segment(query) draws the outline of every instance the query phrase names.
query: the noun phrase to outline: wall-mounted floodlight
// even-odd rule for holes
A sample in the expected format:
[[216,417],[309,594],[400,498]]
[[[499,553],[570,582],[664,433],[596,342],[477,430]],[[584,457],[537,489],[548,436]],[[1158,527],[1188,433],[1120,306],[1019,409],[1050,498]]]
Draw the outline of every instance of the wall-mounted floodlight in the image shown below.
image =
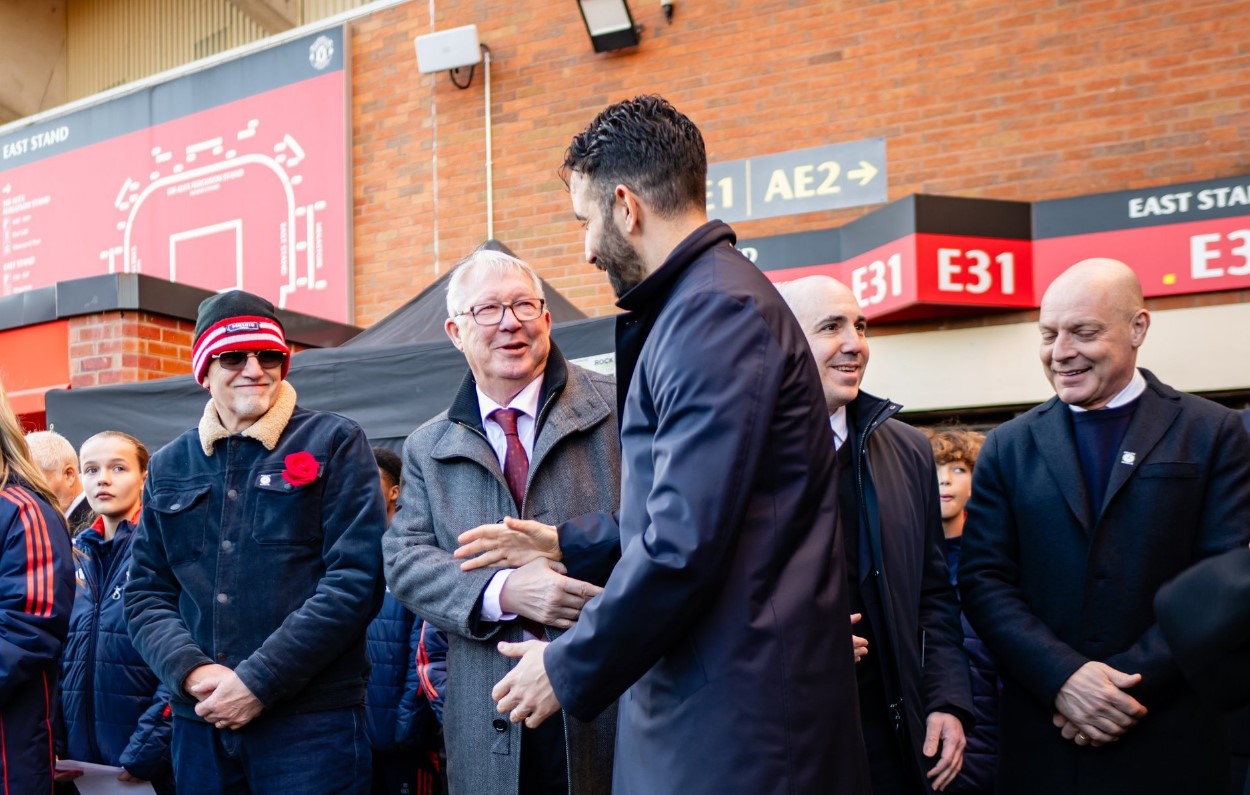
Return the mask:
[[578,0],[580,10],[595,52],[605,52],[637,45],[640,41],[639,30],[635,25],[626,0]]

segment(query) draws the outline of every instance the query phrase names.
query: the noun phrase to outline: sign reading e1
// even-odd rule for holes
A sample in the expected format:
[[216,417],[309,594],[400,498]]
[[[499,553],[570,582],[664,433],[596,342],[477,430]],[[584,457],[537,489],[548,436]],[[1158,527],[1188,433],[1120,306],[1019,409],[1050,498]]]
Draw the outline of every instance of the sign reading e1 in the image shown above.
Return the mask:
[[887,201],[885,141],[882,137],[708,165],[707,210],[710,216],[728,222],[781,216],[879,203]]

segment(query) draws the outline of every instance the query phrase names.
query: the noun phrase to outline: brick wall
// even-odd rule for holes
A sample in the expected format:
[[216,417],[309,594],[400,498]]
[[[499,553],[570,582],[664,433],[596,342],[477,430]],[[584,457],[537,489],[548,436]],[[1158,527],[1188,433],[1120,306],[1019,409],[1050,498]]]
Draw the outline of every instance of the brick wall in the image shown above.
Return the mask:
[[[368,325],[403,303],[486,237],[484,84],[481,66],[468,90],[453,88],[446,74],[419,75],[411,41],[417,35],[473,22],[493,54],[492,83],[495,236],[538,267],[545,278],[582,308],[596,314],[612,311],[612,296],[603,275],[583,263],[581,235],[555,171],[570,138],[605,104],[641,92],[661,92],[701,125],[713,162],[880,136],[887,140],[890,200],[916,193],[1038,200],[1250,173],[1250,41],[1238,34],[1250,20],[1246,0],[1167,1],[1119,0],[969,0],[963,3],[885,2],[842,3],[795,0],[675,1],[675,20],[668,26],[655,0],[630,0],[636,21],[645,26],[640,47],[629,53],[594,55],[574,2],[440,2],[431,21],[428,3],[414,0],[352,24],[354,232],[357,324]],[[871,207],[739,223],[742,238],[840,226]],[[433,174],[437,142],[437,204]]]
[[190,373],[192,335],[194,323],[138,311],[113,312],[70,318],[70,369],[71,387],[76,388],[150,380],[170,376]]

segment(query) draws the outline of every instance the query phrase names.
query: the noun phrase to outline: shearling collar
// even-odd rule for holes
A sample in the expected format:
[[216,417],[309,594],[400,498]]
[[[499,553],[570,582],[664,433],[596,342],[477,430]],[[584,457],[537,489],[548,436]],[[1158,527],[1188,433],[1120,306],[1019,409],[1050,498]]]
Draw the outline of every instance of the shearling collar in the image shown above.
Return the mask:
[[[280,381],[276,400],[267,413],[252,425],[243,431],[241,435],[256,439],[262,443],[267,450],[274,450],[295,409],[297,397],[295,390],[287,381]],[[215,442],[229,437],[231,433],[222,424],[211,397],[205,408],[198,426],[198,430],[201,446],[206,456],[213,456]]]

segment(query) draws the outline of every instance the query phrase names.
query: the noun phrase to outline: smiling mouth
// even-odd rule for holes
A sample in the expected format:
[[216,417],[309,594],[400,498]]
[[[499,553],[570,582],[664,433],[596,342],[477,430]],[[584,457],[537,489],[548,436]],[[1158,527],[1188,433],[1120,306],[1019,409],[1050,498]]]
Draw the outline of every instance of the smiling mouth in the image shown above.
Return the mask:
[[1055,375],[1061,377],[1074,377],[1085,373],[1089,371],[1089,368],[1080,368],[1082,369],[1068,370],[1051,370]]

